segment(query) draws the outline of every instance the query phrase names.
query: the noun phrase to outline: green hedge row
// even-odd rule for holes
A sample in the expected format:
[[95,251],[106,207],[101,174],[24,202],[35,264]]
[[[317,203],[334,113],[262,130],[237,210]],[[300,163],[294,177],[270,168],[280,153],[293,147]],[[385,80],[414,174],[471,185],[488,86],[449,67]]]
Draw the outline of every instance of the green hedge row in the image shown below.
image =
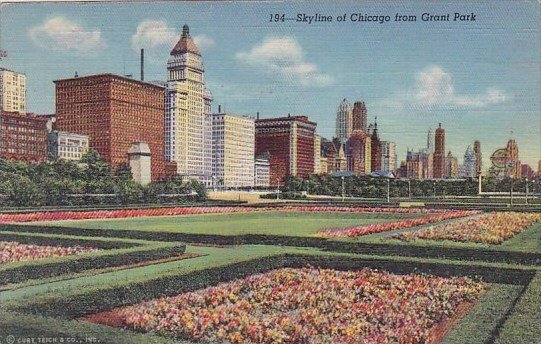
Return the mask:
[[[6,233],[1,231],[6,229],[4,226],[0,226],[0,241],[11,241],[23,244],[45,246],[70,247],[74,246],[89,247],[103,249],[116,249],[133,247],[143,245],[140,243],[134,243],[119,241],[95,240],[83,238],[67,238],[59,237],[41,236],[23,235],[15,233]],[[50,234],[56,234],[45,231],[34,232],[32,231],[23,231],[16,229],[14,231],[23,232]],[[95,237],[99,237],[99,235],[92,235]]]
[[401,262],[383,260],[334,256],[291,255],[286,254],[277,256],[268,257],[197,271],[182,275],[168,276],[140,283],[134,283],[124,286],[90,291],[83,294],[64,295],[60,298],[53,296],[39,299],[29,303],[7,305],[10,309],[22,312],[71,319],[116,308],[121,306],[130,305],[164,296],[172,296],[182,293],[196,290],[235,279],[283,267],[296,267],[313,266],[343,270],[350,270],[365,267],[374,268],[400,274],[415,273],[427,273],[444,277],[457,276],[468,276],[477,277],[489,283],[528,284],[534,273],[529,270],[435,263]]
[[182,244],[168,247],[161,246],[156,248],[142,248],[137,250],[124,253],[119,253],[112,251],[111,254],[105,255],[87,257],[83,256],[77,259],[36,265],[25,265],[4,270],[0,270],[0,285],[4,285],[24,282],[28,280],[34,280],[81,272],[88,270],[92,270],[129,265],[156,260],[168,258],[181,255],[185,252],[186,246]]
[[250,234],[233,236],[181,233],[156,232],[129,230],[81,229],[81,228],[4,225],[0,229],[23,232],[48,233],[67,235],[112,237],[159,241],[177,241],[189,243],[198,243],[212,245],[271,245],[301,247],[316,247],[327,251],[379,255],[393,255],[441,259],[451,259],[469,261],[480,261],[500,263],[531,265],[541,265],[541,253],[534,253],[510,251],[483,249],[472,249],[459,247],[423,246],[375,243],[347,242],[314,237],[304,237]]

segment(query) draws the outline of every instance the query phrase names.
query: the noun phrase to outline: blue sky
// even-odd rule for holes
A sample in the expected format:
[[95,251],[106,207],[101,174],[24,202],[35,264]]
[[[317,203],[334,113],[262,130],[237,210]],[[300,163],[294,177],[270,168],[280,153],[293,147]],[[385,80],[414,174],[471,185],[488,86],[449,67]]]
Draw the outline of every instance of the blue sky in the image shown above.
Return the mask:
[[[406,1],[394,3],[356,2],[342,1],[334,4],[319,2],[254,2],[220,3],[198,2],[51,4],[4,4],[1,8],[1,49],[8,51],[9,56],[0,62],[2,66],[27,73],[28,80],[28,110],[39,113],[54,113],[54,79],[104,72],[139,75],[139,47],[147,51],[145,80],[165,80],[168,54],[185,23],[190,25],[191,33],[202,48],[207,84],[215,97],[214,110],[220,103],[229,113],[254,114],[258,111],[265,117],[290,113],[307,115],[318,123],[318,132],[328,138],[334,134],[336,109],[343,98],[353,101],[365,100],[371,121],[377,115],[382,139],[397,141],[400,159],[405,159],[406,148],[420,148],[425,144],[426,131],[441,122],[446,131],[447,148],[461,159],[467,146],[477,139],[481,140],[486,169],[489,165],[488,158],[494,149],[505,145],[511,135],[518,141],[522,160],[536,167],[541,155],[541,38],[540,27],[541,5],[537,1],[459,2]],[[270,13],[283,13],[292,18],[299,13],[337,15],[358,13],[391,16],[391,22],[381,24],[372,22],[339,22],[307,24],[290,21],[283,23],[269,23]],[[433,14],[476,13],[476,22],[422,22],[419,17],[425,12]],[[418,15],[418,21],[411,23],[392,22],[396,13]]]

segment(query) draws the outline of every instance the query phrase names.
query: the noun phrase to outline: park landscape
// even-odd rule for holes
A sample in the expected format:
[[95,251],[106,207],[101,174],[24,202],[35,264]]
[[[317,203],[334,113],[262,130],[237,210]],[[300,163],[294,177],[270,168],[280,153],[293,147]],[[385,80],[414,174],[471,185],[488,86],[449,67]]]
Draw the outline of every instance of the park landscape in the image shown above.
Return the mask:
[[533,343],[540,338],[539,304],[541,292],[541,213],[523,210],[492,211],[488,209],[465,210],[329,204],[215,205],[88,210],[7,212],[0,215],[0,294],[3,317],[0,326],[3,334],[24,337],[58,337],[105,343],[229,342],[234,343],[335,343]]

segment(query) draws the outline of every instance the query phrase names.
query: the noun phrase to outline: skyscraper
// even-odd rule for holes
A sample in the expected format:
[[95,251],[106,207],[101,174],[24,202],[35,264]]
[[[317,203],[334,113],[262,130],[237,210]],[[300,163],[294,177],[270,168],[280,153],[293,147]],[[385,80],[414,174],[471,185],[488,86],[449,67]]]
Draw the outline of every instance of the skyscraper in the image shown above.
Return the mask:
[[85,135],[89,136],[90,148],[99,152],[105,161],[109,163],[113,170],[128,162],[128,151],[135,142],[146,143],[150,147],[152,167],[152,180],[159,180],[166,176],[166,170],[168,166],[164,162],[164,88],[154,84],[112,74],[100,74],[82,77],[77,77],[55,81],[56,87],[56,111],[57,119],[56,126],[58,130]]
[[475,177],[478,177],[482,172],[482,159],[481,146],[480,141],[476,140],[475,139],[473,149],[475,160]]
[[223,113],[213,114],[213,173],[215,185],[219,185],[229,187],[249,187],[254,186],[254,168],[255,146],[255,123],[253,118],[244,116],[239,116]]
[[351,135],[352,129],[352,109],[351,104],[346,100],[348,99],[343,99],[338,108],[336,114],[336,137],[339,138],[342,143],[345,143]]
[[434,153],[435,149],[434,144],[434,138],[432,130],[430,128],[427,134],[427,143],[426,150],[427,148],[427,153]]
[[439,123],[439,126],[435,133],[435,147],[433,161],[433,178],[445,178],[445,130],[441,127],[441,123]]
[[200,51],[191,37],[188,26],[184,25],[181,37],[171,52],[167,65],[168,73],[168,78],[165,103],[165,157],[167,161],[175,161],[177,165],[177,173],[186,177],[198,179],[208,185],[212,184],[212,121],[211,108],[212,96],[209,90],[205,87],[204,68]]
[[0,111],[26,113],[26,75],[0,67]]
[[476,160],[474,151],[471,146],[468,146],[465,152],[464,157],[463,165],[462,166],[461,177],[472,178],[476,176]]
[[398,170],[397,159],[396,144],[392,141],[381,141],[382,153],[382,172],[394,172]]
[[270,180],[271,186],[282,186],[288,176],[294,176],[305,178],[314,172],[314,140],[317,123],[310,121],[307,116],[289,116],[274,118],[257,119],[255,123],[256,136],[255,138],[256,142],[255,147],[257,155],[268,153],[270,164]]
[[371,172],[378,172],[382,170],[382,147],[381,142],[378,135],[377,122],[377,116],[375,122],[370,133],[371,135]]
[[510,139],[507,144],[508,158],[507,166],[508,170],[508,176],[512,178],[521,179],[521,163],[519,159],[519,150],[517,142],[513,139]]
[[454,179],[458,178],[458,159],[452,155],[451,151],[449,151],[446,158],[446,168],[445,177],[450,179]]
[[352,131],[359,130],[366,133],[367,131],[367,109],[365,104],[363,101],[359,101],[354,103],[354,105],[352,113]]

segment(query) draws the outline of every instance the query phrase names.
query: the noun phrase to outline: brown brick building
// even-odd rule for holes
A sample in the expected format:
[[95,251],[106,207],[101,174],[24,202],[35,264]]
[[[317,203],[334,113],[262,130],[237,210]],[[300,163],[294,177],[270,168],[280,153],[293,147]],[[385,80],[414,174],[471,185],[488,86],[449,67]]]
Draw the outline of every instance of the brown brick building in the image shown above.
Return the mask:
[[445,178],[445,130],[441,126],[441,122],[438,128],[435,133],[435,150],[433,158],[433,178],[439,179],[440,178]]
[[128,150],[134,142],[144,142],[149,145],[152,156],[152,180],[158,180],[165,177],[164,146],[164,87],[149,83],[125,77],[111,74],[99,74],[90,76],[59,80],[55,81],[56,87],[56,101],[57,129],[80,134],[88,135],[90,139],[90,148],[98,151],[114,170],[124,163],[128,162]]
[[256,155],[262,154],[268,151],[270,166],[270,186],[280,186],[284,184],[285,179],[289,176],[306,177],[314,172],[314,140],[317,123],[309,121],[306,116],[288,116],[286,117],[260,119],[256,120],[256,143],[255,145]]
[[47,158],[47,118],[34,115],[2,111],[0,114],[0,158],[15,161],[38,162]]

